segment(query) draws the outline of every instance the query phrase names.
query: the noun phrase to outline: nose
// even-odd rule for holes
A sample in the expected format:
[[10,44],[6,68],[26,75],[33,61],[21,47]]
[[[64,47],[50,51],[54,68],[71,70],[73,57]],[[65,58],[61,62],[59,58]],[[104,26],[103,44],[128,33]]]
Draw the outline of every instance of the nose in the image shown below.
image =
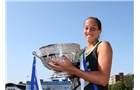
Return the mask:
[[88,27],[87,32],[91,32],[92,31],[90,27],[89,29]]

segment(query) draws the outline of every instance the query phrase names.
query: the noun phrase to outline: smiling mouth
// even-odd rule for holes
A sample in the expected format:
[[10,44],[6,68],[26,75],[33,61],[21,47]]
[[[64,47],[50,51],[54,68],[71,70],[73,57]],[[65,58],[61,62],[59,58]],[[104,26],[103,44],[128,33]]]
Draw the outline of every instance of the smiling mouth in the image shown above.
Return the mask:
[[87,35],[87,37],[92,37],[94,35]]

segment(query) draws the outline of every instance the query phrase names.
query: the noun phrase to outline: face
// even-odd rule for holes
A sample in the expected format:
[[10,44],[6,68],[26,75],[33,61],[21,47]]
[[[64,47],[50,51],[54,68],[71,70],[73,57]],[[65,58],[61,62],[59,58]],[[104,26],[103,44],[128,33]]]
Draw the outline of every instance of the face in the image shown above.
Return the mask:
[[99,35],[101,32],[101,30],[99,30],[96,22],[94,19],[88,19],[85,21],[84,28],[84,35],[86,39],[88,42],[92,42],[96,40],[98,40]]

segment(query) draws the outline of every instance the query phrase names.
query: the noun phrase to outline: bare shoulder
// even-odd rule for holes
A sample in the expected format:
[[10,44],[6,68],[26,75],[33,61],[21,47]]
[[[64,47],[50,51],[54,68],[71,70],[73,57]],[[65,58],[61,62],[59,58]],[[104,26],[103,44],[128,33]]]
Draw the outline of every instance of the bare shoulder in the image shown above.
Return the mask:
[[107,41],[103,41],[99,44],[98,48],[99,52],[101,50],[102,51],[103,50],[108,51],[112,51],[112,49],[111,44]]
[[98,45],[102,47],[103,46],[110,46],[111,47],[110,43],[107,41],[103,41]]

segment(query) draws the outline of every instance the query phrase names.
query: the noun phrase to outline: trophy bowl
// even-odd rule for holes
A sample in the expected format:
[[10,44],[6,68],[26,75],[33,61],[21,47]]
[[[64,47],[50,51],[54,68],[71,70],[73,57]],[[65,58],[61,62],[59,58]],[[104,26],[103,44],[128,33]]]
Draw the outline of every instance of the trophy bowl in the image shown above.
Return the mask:
[[[49,62],[53,59],[58,60],[60,62],[65,62],[65,60],[61,57],[64,55],[71,61],[73,65],[77,65],[78,61],[79,63],[79,58],[82,51],[80,48],[80,45],[76,43],[59,43],[57,44],[51,44],[44,46],[43,46],[39,48],[40,52],[40,54],[37,54],[34,50],[33,55],[34,55],[38,57],[42,62],[45,67],[50,70],[52,70],[49,64]],[[52,75],[53,78],[58,77],[66,77],[70,75],[71,74],[69,74],[66,72],[60,72],[54,71],[54,73]]]

